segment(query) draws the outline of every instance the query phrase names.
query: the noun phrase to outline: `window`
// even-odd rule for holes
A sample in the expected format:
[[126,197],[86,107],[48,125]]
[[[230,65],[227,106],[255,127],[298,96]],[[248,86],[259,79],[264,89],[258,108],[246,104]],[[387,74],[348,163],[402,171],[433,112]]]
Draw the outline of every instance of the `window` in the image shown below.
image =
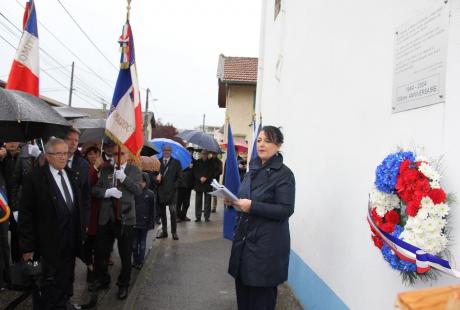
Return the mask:
[[278,16],[281,9],[281,0],[275,0],[275,6],[274,17],[275,21],[277,17]]

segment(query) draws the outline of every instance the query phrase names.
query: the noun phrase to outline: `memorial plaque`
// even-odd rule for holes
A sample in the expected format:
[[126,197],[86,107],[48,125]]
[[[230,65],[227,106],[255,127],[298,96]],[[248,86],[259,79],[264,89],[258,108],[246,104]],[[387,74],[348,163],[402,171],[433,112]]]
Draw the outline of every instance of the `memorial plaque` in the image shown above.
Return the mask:
[[392,111],[399,112],[420,107],[444,102],[445,98],[445,81],[446,61],[450,7],[447,1],[443,1],[441,5],[434,9],[427,10],[427,11],[401,26],[395,31],[395,44]]

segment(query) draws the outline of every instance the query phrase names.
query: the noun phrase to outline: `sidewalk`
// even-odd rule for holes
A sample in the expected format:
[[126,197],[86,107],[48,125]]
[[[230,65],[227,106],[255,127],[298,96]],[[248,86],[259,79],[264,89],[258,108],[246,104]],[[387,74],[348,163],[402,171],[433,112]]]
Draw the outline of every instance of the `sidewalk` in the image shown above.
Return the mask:
[[[148,258],[131,291],[124,308],[126,310],[136,309],[141,310],[153,309],[164,310],[177,310],[181,309],[194,310],[210,309],[223,310],[237,309],[234,284],[234,279],[227,273],[228,261],[232,242],[222,238],[223,207],[219,205],[217,213],[212,213],[211,222],[205,222],[197,223],[193,222],[194,207],[190,209],[188,214],[192,221],[178,224],[179,241],[173,241],[169,233],[168,239],[156,240],[152,251]],[[295,299],[287,285],[281,285],[279,290],[277,310],[296,310],[302,308]]]
[[[148,248],[152,247],[146,259],[143,269],[139,271],[133,268],[129,294],[127,300],[121,301],[117,298],[117,286],[114,284],[118,275],[120,263],[115,244],[113,254],[114,266],[110,267],[110,272],[113,280],[110,289],[100,292],[97,296],[87,292],[86,277],[86,268],[78,259],[75,274],[75,281],[73,302],[86,303],[92,298],[98,298],[97,305],[94,309],[126,310],[130,309],[182,310],[209,309],[224,310],[237,309],[234,284],[234,280],[227,272],[228,260],[232,243],[222,237],[222,226],[223,208],[220,204],[216,213],[212,213],[210,222],[193,223],[194,215],[194,199],[192,199],[192,205],[188,212],[191,222],[178,223],[178,233],[180,240],[173,241],[169,232],[168,239],[155,239],[156,230],[149,233],[147,240]],[[279,289],[277,310],[297,310],[303,309],[298,303],[287,285],[280,285]],[[6,291],[0,293],[0,309],[4,308],[7,303],[20,294],[16,292]],[[31,309],[31,297],[15,309]]]

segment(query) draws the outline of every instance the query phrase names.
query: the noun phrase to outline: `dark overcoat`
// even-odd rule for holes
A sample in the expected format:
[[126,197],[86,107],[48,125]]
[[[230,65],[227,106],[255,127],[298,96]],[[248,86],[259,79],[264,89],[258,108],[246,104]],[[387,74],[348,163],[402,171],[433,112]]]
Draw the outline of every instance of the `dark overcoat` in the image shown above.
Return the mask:
[[[57,191],[53,185],[54,179],[49,169],[49,164],[40,167],[36,167],[28,177],[24,179],[20,204],[18,229],[19,235],[19,242],[22,253],[34,252],[40,256],[51,266],[58,266],[62,263],[59,244],[62,242],[59,228],[61,223],[58,222],[59,199]],[[65,170],[72,188],[74,200],[74,206],[75,210],[73,220],[73,227],[75,234],[75,256],[81,257],[82,251],[83,229],[81,214],[80,210],[81,206],[81,194],[79,188],[79,181],[75,173],[70,169],[66,167]]]
[[[214,170],[214,166],[213,162],[209,159],[206,160],[200,159],[195,162],[193,169],[193,173],[195,180],[195,185],[194,189],[198,192],[211,192],[213,189],[210,184],[212,181],[215,173]],[[207,180],[203,183],[201,183],[200,178],[204,176]]]
[[176,193],[178,187],[181,182],[182,176],[182,171],[180,162],[173,158],[171,156],[166,167],[164,164],[164,159],[162,158],[159,159],[161,163],[160,171],[161,175],[161,181],[158,187],[158,193],[159,203],[165,205],[175,203]]
[[291,170],[283,164],[282,155],[276,155],[254,173],[247,173],[240,187],[238,197],[252,200],[250,213],[238,213],[228,272],[234,277],[239,278],[245,285],[261,287],[274,287],[287,280],[290,249],[289,217],[294,213],[295,191],[295,179]]
[[134,226],[135,228],[146,229],[153,229],[155,222],[155,195],[153,191],[149,189],[150,182],[150,178],[147,173],[143,173],[143,179],[147,186],[143,189],[141,194],[135,196],[136,223]]
[[72,161],[71,168],[75,173],[78,179],[81,192],[81,207],[82,217],[84,220],[83,225],[88,228],[89,224],[91,211],[91,187],[89,173],[90,168],[89,164],[85,158],[81,154],[78,150],[74,154],[73,160]]
[[195,182],[194,181],[193,168],[194,170],[196,160],[192,158],[192,168],[188,167],[182,171],[182,177],[178,187],[180,188],[193,189],[194,187]]

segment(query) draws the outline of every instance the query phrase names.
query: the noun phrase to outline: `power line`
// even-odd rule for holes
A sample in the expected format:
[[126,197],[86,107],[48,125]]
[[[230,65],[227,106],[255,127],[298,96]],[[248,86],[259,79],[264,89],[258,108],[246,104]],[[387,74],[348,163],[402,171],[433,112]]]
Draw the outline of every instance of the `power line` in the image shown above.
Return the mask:
[[[70,90],[68,89],[70,88],[63,84],[49,73],[45,70],[41,70],[43,73],[60,85],[67,91]],[[100,108],[99,107],[86,100],[88,99],[83,98],[80,96],[76,94],[77,98],[78,97],[86,103],[96,108]],[[15,50],[16,50],[16,47],[14,45],[1,35],[0,36],[1,40],[2,39],[8,44]],[[81,91],[79,92],[83,95],[84,93]],[[89,97],[88,97],[88,98],[92,99]]]
[[[88,68],[88,70],[98,78],[109,87],[112,89],[114,88],[113,84],[111,84],[107,83],[108,80],[102,77],[85,62],[64,43],[47,27],[40,21],[37,22],[62,46],[78,60],[86,67]],[[17,0],[16,1],[16,2],[20,7],[24,8],[21,3]]]
[[91,39],[89,36],[78,23],[68,10],[65,7],[60,0],[57,0],[57,1],[76,25],[85,36],[88,40],[96,49],[107,61],[117,72],[119,70],[105,55],[99,48]]
[[0,36],[1,40],[2,39],[14,49],[16,50],[16,47],[12,44],[5,38],[1,35]]
[[[70,74],[68,72],[61,70],[66,67],[69,67],[64,65],[55,58],[45,50],[43,48],[39,47],[40,51],[48,57],[57,64],[59,66],[52,69],[58,69],[60,73],[69,78]],[[98,93],[94,96],[99,100],[104,97],[98,90],[94,88],[89,86],[87,83],[83,82],[84,86],[81,88],[86,88],[88,94],[91,94],[93,92]],[[2,17],[4,18],[14,27],[20,32],[22,31],[12,23],[5,15],[1,14]],[[18,38],[21,37],[16,33],[12,33],[11,29],[7,28],[11,34],[12,34]],[[48,71],[44,69],[40,69],[46,74],[51,77],[51,76],[44,71]],[[1,24],[6,28],[5,23],[4,25],[1,21],[0,24]],[[42,61],[47,62],[44,57]],[[8,42],[11,46],[15,48],[12,44]],[[68,86],[65,88],[69,90]],[[57,80],[53,78],[56,82]],[[62,86],[63,84],[59,82]],[[106,101],[108,100],[103,99]]]

